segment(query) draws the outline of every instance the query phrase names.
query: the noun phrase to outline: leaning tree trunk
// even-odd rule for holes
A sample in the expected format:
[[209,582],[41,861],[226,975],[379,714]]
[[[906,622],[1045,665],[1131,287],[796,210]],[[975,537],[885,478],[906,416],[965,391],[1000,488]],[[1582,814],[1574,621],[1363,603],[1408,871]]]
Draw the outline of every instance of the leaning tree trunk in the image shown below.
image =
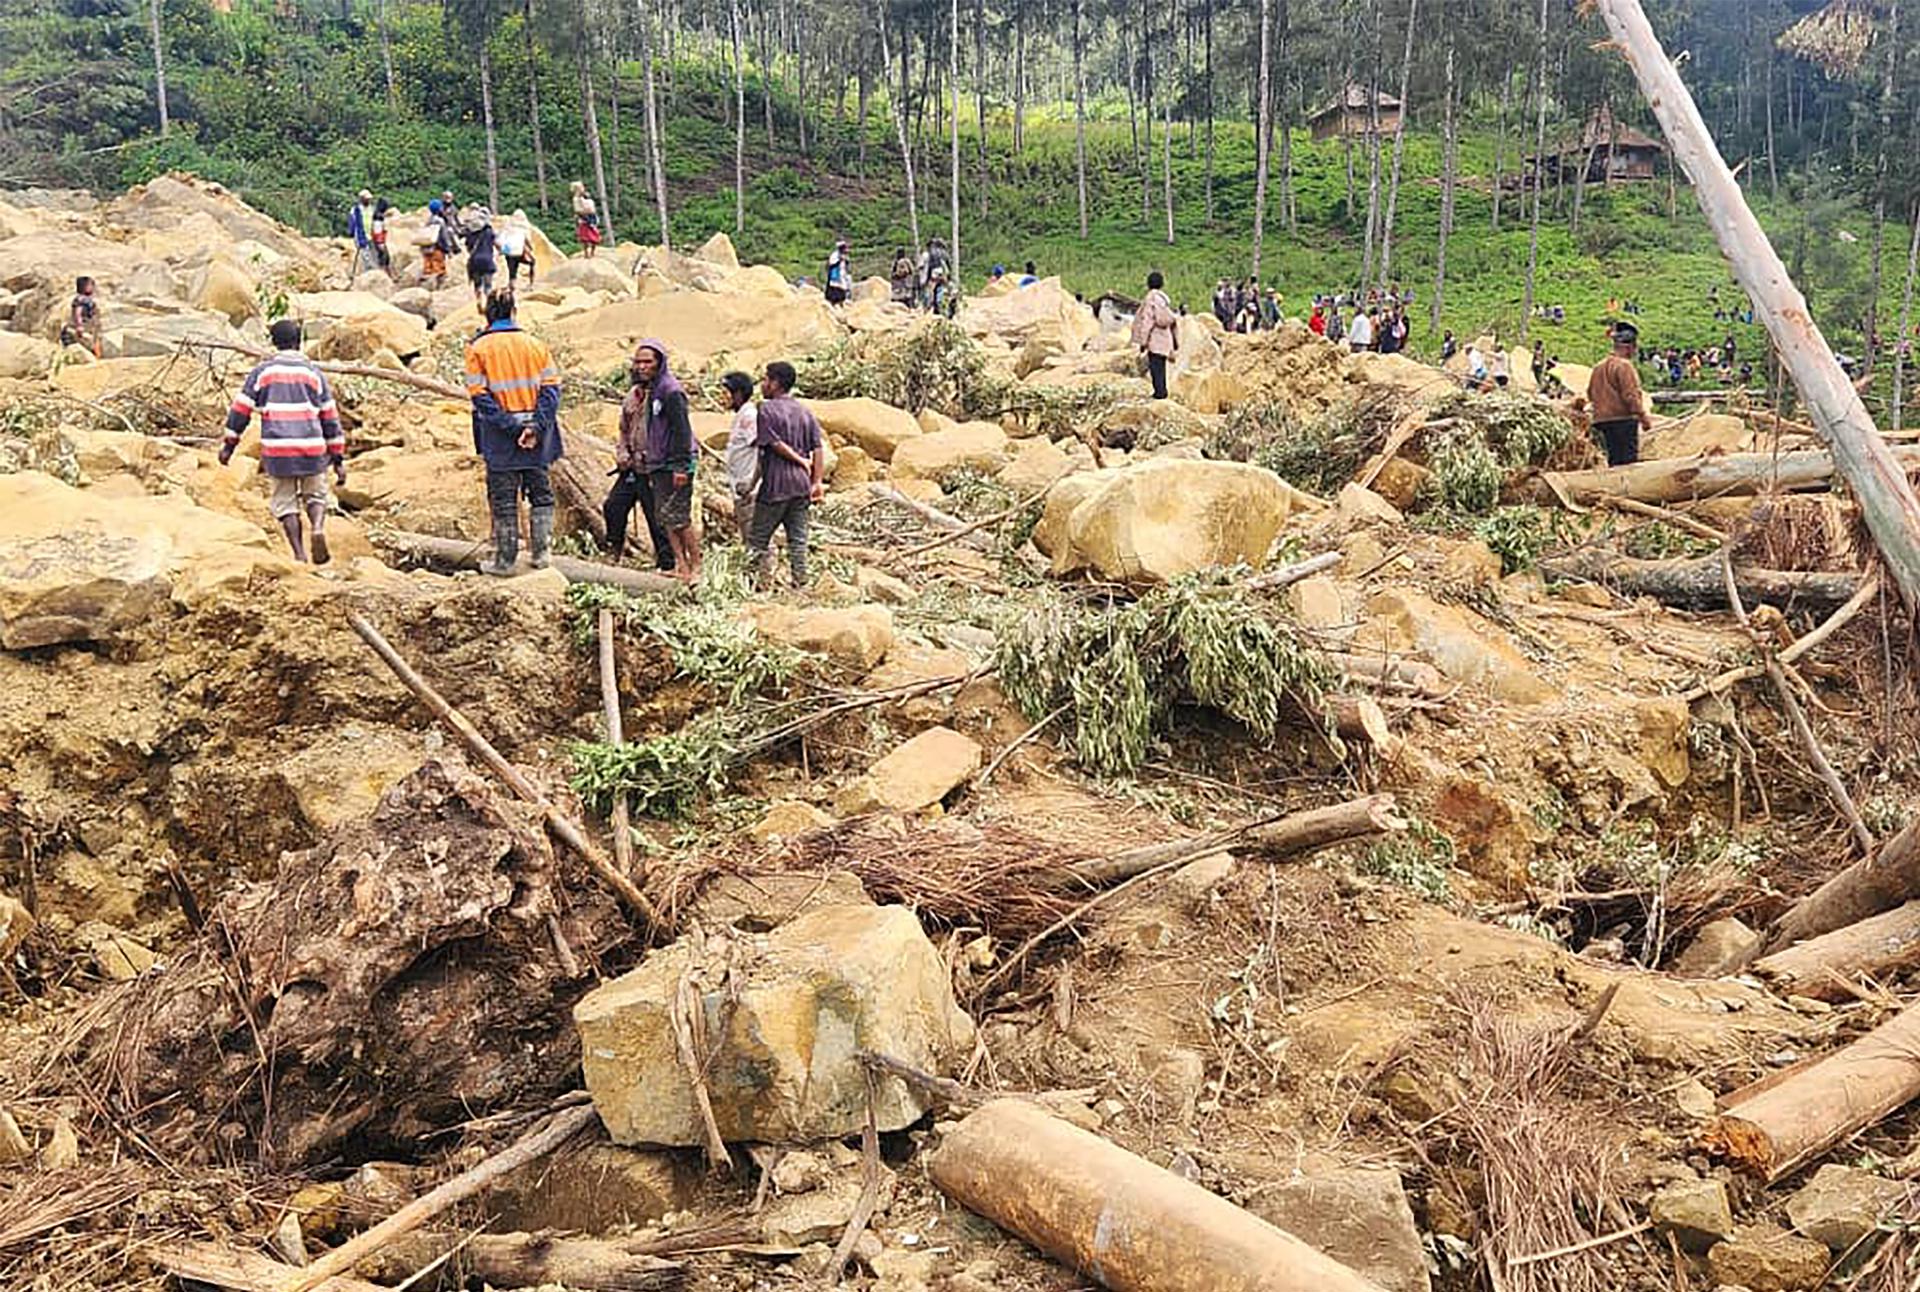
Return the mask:
[[1446,281],[1446,256],[1448,240],[1454,223],[1457,176],[1456,88],[1455,83],[1455,35],[1453,26],[1446,19],[1445,0],[1440,0],[1439,24],[1446,33],[1443,123],[1442,193],[1440,217],[1437,239],[1435,284],[1430,309],[1430,333],[1441,333],[1443,301]]
[[1079,229],[1080,238],[1085,241],[1089,235],[1087,168],[1084,55],[1082,35],[1083,0],[1073,0],[1073,48],[1075,116],[1075,149]]
[[[897,96],[889,93],[890,113],[893,119],[901,152],[912,242],[915,247],[921,246],[912,151],[908,137],[904,102]],[[888,17],[883,3],[876,5],[878,24],[881,40],[883,66],[891,62],[888,38]],[[903,81],[905,77],[905,67],[903,58]]]
[[1144,139],[1141,154],[1141,219],[1143,225],[1151,218],[1152,178],[1151,174],[1153,109],[1153,41],[1149,6],[1150,0],[1142,0],[1141,6],[1140,51],[1139,66]]
[[1252,275],[1258,277],[1261,271],[1270,153],[1271,102],[1270,97],[1271,56],[1270,41],[1270,0],[1260,0],[1259,12],[1256,147],[1256,182],[1252,250]]
[[170,128],[170,117],[163,46],[163,37],[161,15],[161,0],[149,0],[149,14],[159,132],[161,138],[166,138]]
[[735,233],[744,230],[744,143],[746,130],[744,116],[744,72],[741,33],[740,0],[730,0],[729,12],[735,91]]
[[1920,500],[1870,418],[1858,392],[1838,363],[1719,154],[1687,89],[1661,48],[1636,0],[1600,0],[1600,7],[1616,46],[1623,50],[1673,147],[1675,158],[1686,166],[1703,210],[1739,281],[1761,316],[1848,483],[1885,562],[1898,583],[1910,611],[1920,607]]
[[774,114],[771,99],[772,65],[770,54],[770,30],[772,19],[763,0],[758,35],[759,57],[759,68],[762,86],[763,115],[768,151],[772,154],[776,148],[774,125]]
[[658,214],[660,242],[663,249],[670,247],[669,212],[664,177],[663,142],[657,106],[652,23],[650,17],[643,16],[641,33],[646,122],[652,173],[652,185]]
[[1406,129],[1404,115],[1408,98],[1415,25],[1419,0],[1409,0],[1406,37],[1403,55],[1402,73],[1399,84],[1399,96],[1402,114],[1401,128],[1397,131],[1392,157],[1391,172],[1381,236],[1379,280],[1382,289],[1388,285],[1391,263],[1392,242],[1401,174]]
[[482,99],[486,165],[490,210],[500,212],[499,176],[491,78],[491,66],[488,37],[483,34],[478,47],[478,68]]
[[587,44],[583,39],[578,56],[586,137],[594,174],[596,195],[600,210],[604,241],[611,246],[614,242],[612,207],[609,202],[605,167],[598,121],[595,90]]
[[527,68],[529,100],[529,120],[536,167],[539,202],[543,214],[549,209],[549,198],[546,165],[541,126],[538,90],[538,65],[533,32],[533,0],[522,0],[523,33]]
[[1534,303],[1539,243],[1539,230],[1544,184],[1541,168],[1543,160],[1547,114],[1546,68],[1548,24],[1548,0],[1541,0],[1536,71],[1537,95],[1537,121],[1532,185],[1533,199],[1530,220],[1529,252],[1524,287],[1520,334],[1520,342],[1526,343]]

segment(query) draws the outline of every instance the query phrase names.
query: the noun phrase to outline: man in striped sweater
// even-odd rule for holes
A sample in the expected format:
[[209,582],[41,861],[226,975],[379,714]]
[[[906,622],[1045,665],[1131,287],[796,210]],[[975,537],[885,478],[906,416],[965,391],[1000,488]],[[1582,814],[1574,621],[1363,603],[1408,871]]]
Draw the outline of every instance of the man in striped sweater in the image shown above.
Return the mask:
[[492,559],[480,567],[483,573],[502,577],[514,571],[519,545],[519,499],[524,495],[530,508],[531,566],[538,570],[548,566],[556,507],[547,468],[564,453],[558,420],[561,393],[559,372],[546,345],[520,329],[514,320],[515,300],[511,289],[495,289],[486,299],[487,328],[469,344],[466,353],[466,386],[472,405],[472,425],[475,451],[484,461],[494,551]]
[[344,439],[336,405],[326,376],[300,352],[301,326],[296,320],[282,319],[271,324],[270,334],[276,353],[253,368],[231,406],[219,459],[223,465],[229,462],[255,413],[261,421],[260,462],[273,485],[269,509],[284,531],[296,561],[309,560],[300,517],[304,510],[311,530],[312,563],[326,564],[330,556],[324,529],[329,500],[326,472],[331,465],[338,483],[345,484]]

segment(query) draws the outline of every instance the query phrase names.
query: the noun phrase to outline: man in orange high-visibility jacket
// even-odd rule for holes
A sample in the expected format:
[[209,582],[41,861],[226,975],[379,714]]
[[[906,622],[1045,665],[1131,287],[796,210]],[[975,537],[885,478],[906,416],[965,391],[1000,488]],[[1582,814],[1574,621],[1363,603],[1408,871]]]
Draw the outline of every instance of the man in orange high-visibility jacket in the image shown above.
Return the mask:
[[495,576],[512,573],[518,556],[519,534],[518,503],[523,494],[531,510],[531,565],[538,570],[549,563],[554,521],[554,500],[547,468],[564,453],[557,416],[561,397],[559,372],[546,345],[520,329],[513,319],[515,301],[510,288],[493,291],[486,301],[487,329],[470,342],[466,352],[466,383],[472,406],[474,448],[484,461],[494,552],[481,571]]

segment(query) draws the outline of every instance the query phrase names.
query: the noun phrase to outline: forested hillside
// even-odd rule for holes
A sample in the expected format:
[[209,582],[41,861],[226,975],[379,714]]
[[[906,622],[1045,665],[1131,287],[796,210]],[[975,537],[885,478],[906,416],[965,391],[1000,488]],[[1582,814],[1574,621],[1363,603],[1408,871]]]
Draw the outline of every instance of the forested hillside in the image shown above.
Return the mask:
[[[309,232],[341,231],[350,195],[364,185],[408,207],[445,188],[566,223],[566,184],[586,181],[622,238],[690,242],[726,228],[747,257],[814,274],[834,235],[849,237],[862,272],[883,272],[896,243],[957,234],[964,283],[1029,259],[1083,293],[1133,289],[1148,266],[1165,268],[1176,297],[1200,309],[1217,277],[1260,271],[1299,309],[1309,293],[1378,280],[1414,290],[1430,323],[1449,192],[1454,196],[1440,327],[1518,329],[1528,300],[1568,312],[1546,335],[1572,358],[1598,350],[1596,323],[1609,300],[1634,299],[1656,344],[1718,341],[1731,283],[1686,191],[1661,162],[1650,182],[1584,185],[1571,164],[1532,201],[1527,158],[1573,140],[1603,110],[1621,132],[1654,127],[1622,62],[1603,47],[1600,22],[1561,0],[995,0],[835,0],[686,0],[646,9],[587,0],[0,0],[0,183],[119,187],[176,167],[212,177]],[[1655,0],[1648,11],[1824,325],[1842,347],[1860,347],[1874,300],[1884,334],[1900,309],[1915,170],[1907,140],[1915,108],[1900,72],[1917,23],[1863,0]],[[1316,142],[1305,123],[1346,84],[1407,104],[1405,136],[1370,127]]]

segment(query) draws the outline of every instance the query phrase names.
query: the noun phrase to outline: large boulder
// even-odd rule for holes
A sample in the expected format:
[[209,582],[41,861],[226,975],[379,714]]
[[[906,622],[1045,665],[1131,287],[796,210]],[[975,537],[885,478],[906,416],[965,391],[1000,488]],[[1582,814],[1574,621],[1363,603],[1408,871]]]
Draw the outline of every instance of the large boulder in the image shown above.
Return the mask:
[[946,727],[933,727],[912,738],[885,755],[835,799],[835,809],[842,817],[877,811],[913,812],[934,806],[978,770],[982,760],[981,747],[971,739]]
[[1788,1201],[1787,1212],[1795,1231],[1822,1243],[1835,1253],[1846,1253],[1889,1222],[1903,1215],[1910,1196],[1910,1185],[1900,1180],[1889,1179],[1857,1168],[1831,1163],[1822,1165],[1811,1180]]
[[975,337],[996,337],[1017,350],[1036,340],[1056,354],[1073,354],[1085,348],[1099,333],[1099,324],[1092,311],[1076,299],[1055,276],[996,296],[966,298],[958,315],[958,324]]
[[919,478],[945,482],[950,474],[965,469],[991,475],[1007,465],[1009,438],[1004,430],[996,424],[978,421],[961,424],[953,429],[909,438],[894,450],[890,474],[895,478]]
[[61,643],[112,640],[142,624],[167,604],[177,581],[195,562],[239,564],[252,568],[278,561],[260,528],[172,496],[109,496],[73,488],[37,471],[0,476],[0,647],[15,650]]
[[188,290],[188,300],[197,309],[222,315],[232,324],[238,325],[248,318],[257,317],[261,312],[253,281],[244,270],[226,258],[217,256],[210,259],[194,276]]
[[322,259],[314,243],[295,230],[255,210],[220,185],[183,174],[165,174],[135,188],[106,208],[109,219],[117,225],[173,237],[189,222],[219,230],[228,242],[256,242],[289,259],[311,262]]
[[1011,460],[997,475],[998,480],[1020,498],[1025,498],[1049,489],[1054,483],[1074,470],[1074,464],[1065,451],[1048,439],[1036,436],[1023,442]]
[[38,379],[47,376],[60,348],[52,343],[35,337],[13,332],[0,332],[0,378]]
[[420,316],[383,304],[383,308],[333,320],[310,349],[314,358],[325,361],[356,361],[370,359],[383,349],[403,358],[415,355],[426,349],[429,337],[425,321]]
[[865,396],[840,399],[804,401],[829,436],[857,445],[876,461],[891,462],[898,447],[923,435],[922,427],[910,413]]
[[[1096,483],[1089,476],[1068,476],[1053,487],[1047,513],[1054,513],[1051,496],[1077,481],[1089,480],[1088,490],[1066,517],[1063,547],[1057,529],[1049,526],[1042,551],[1053,557],[1058,573],[1090,567],[1109,579],[1164,580],[1210,567],[1262,563],[1291,509],[1292,491],[1271,471],[1247,464],[1193,459],[1155,459],[1120,471]],[[1036,529],[1035,542],[1042,543],[1041,529]]]
[[604,291],[613,296],[627,296],[633,293],[633,281],[609,258],[596,257],[569,259],[540,274],[539,281],[541,287],[562,288],[575,287],[590,291]]
[[1498,698],[1516,704],[1546,703],[1558,695],[1554,688],[1538,676],[1524,656],[1501,637],[1499,629],[1472,611],[1439,603],[1412,589],[1396,588],[1379,592],[1367,605],[1368,618],[1356,638],[1365,645],[1399,651],[1416,651],[1453,681],[1484,686]]
[[[975,1028],[954,1000],[947,966],[908,908],[844,905],[810,911],[764,935],[737,935],[723,949],[685,939],[650,955],[640,968],[593,990],[575,1008],[586,1085],[613,1140],[628,1145],[696,1146],[707,1139],[677,1042],[677,1002],[691,992],[701,1005],[697,1049],[707,1056],[706,1083],[713,1119],[723,1140],[793,1144],[857,1134],[868,1116],[868,1082],[862,1052],[886,1053],[926,1072],[945,1073],[971,1049]],[[871,1106],[879,1130],[899,1130],[918,1120],[928,1110],[922,1094],[894,1076],[881,1076]]]
[[722,231],[716,231],[692,253],[693,258],[711,263],[729,270],[737,270],[741,266],[734,246],[729,235]]
[[549,330],[552,337],[574,350],[580,366],[593,373],[623,367],[637,342],[647,337],[660,337],[670,345],[673,368],[684,373],[699,371],[723,354],[730,366],[752,370],[768,361],[806,354],[844,338],[846,331],[819,296],[792,293],[779,300],[732,293],[675,291],[640,299],[625,300],[558,319]]
[[794,607],[763,603],[748,611],[757,631],[764,637],[828,657],[833,662],[853,672],[865,674],[884,658],[895,637],[891,611],[876,605]]

